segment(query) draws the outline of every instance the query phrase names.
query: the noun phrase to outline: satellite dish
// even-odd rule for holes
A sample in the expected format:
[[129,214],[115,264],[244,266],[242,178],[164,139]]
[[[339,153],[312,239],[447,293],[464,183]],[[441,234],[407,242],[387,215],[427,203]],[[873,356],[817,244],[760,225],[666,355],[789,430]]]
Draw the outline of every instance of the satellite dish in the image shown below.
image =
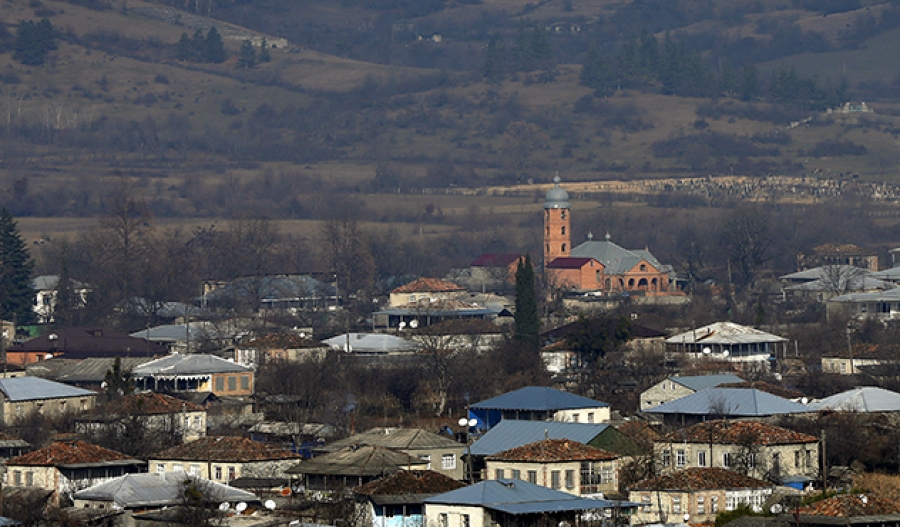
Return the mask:
[[727,357],[730,354],[728,350],[724,350],[722,353],[723,357]]
[[803,397],[801,400],[801,403],[805,405],[809,403],[809,399],[807,397]]
[[229,510],[230,506],[230,503],[228,502],[222,502],[218,507],[219,510],[224,512],[225,511]]
[[246,502],[240,502],[235,506],[235,510],[238,512],[242,512],[247,509],[248,506]]
[[269,510],[273,510],[276,508],[276,504],[274,500],[269,499],[264,502],[264,507]]
[[468,423],[468,420],[465,418],[460,418],[458,421],[459,426],[465,427]]
[[708,355],[711,354],[711,350],[712,351],[710,347],[705,347],[701,350],[704,355]]
[[55,333],[50,333],[47,338],[52,341],[56,340],[58,339],[58,335]]
[[400,323],[399,321],[399,329],[401,330],[406,328],[407,324],[405,321],[401,321]]
[[868,497],[865,495],[860,495],[860,500],[863,505],[867,504],[868,500]]
[[477,424],[477,420],[473,418],[468,420],[468,427],[475,427]]
[[409,326],[410,328],[415,329],[417,328],[419,324],[418,320],[414,319],[415,320],[410,321]]
[[783,506],[779,503],[774,503],[770,508],[770,512],[773,514],[780,514],[783,510]]
[[685,513],[683,517],[685,523],[689,522],[690,516],[688,513]]

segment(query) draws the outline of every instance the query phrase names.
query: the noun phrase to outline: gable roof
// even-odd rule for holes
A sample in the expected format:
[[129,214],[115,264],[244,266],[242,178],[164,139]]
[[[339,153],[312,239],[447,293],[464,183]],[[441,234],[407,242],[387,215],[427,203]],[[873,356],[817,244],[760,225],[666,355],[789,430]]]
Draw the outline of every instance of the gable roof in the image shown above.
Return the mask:
[[520,258],[524,258],[525,255],[508,253],[487,253],[481,255],[470,263],[470,267],[507,267],[512,264],[517,262]]
[[774,384],[763,381],[742,381],[744,382],[726,383],[716,386],[722,388],[745,388],[757,389],[761,391],[787,399],[793,400],[797,400],[803,397],[803,393],[798,391]]
[[466,446],[446,436],[420,429],[386,428],[375,428],[328,444],[316,451],[334,451],[351,446],[378,446],[398,450],[441,449],[462,449]]
[[487,456],[548,438],[566,439],[586,444],[590,442],[611,426],[607,424],[594,424],[555,422],[508,420],[502,420],[470,446],[470,451],[473,456]]
[[286,470],[287,474],[317,474],[340,475],[369,476],[382,476],[399,470],[415,468],[424,469],[428,462],[413,456],[376,446],[364,446],[359,448],[349,447],[304,461],[293,467]]
[[249,372],[253,370],[246,366],[232,362],[216,356],[207,354],[190,354],[184,355],[176,353],[144,364],[135,368],[132,372],[133,376],[138,377],[154,376],[159,377],[199,374]]
[[46,447],[11,459],[7,462],[7,466],[60,466],[90,464],[100,464],[108,462],[125,461],[142,464],[142,462],[125,454],[83,441],[77,440],[64,442],[55,442]]
[[763,343],[786,342],[785,338],[750,327],[741,325],[731,322],[718,322],[673,336],[665,341],[670,344],[701,344],[705,343],[714,344],[746,344]]
[[[412,351],[418,348],[417,344],[408,340],[392,335],[379,333],[353,333],[343,334],[324,340],[323,343],[334,349],[340,349],[348,352],[355,351],[377,351],[381,352],[402,351]],[[350,349],[347,349],[348,343]]]
[[604,265],[606,274],[616,275],[622,274],[634,268],[641,260],[645,260],[659,271],[667,270],[648,250],[628,250],[610,241],[595,241],[591,240],[572,248],[570,255],[574,257],[583,257],[592,258]]
[[539,462],[543,463],[573,461],[610,461],[618,458],[619,456],[601,449],[568,439],[546,439],[507,450],[488,457],[487,460],[506,461]]
[[743,383],[745,379],[733,374],[715,374],[711,375],[687,376],[679,376],[669,377],[667,380],[675,382],[696,392],[705,389],[728,383]]
[[353,492],[360,495],[371,496],[398,495],[435,495],[462,488],[465,484],[438,472],[430,470],[402,470],[390,475],[355,488]]
[[0,379],[0,390],[10,402],[50,399],[59,398],[96,396],[95,392],[36,377],[22,376],[24,377],[6,378]]
[[110,356],[154,356],[166,354],[165,348],[143,339],[133,337],[117,331],[97,326],[88,327],[70,327],[58,328],[46,334],[8,348],[12,352],[46,352],[63,353],[66,357],[75,358]]
[[819,279],[785,287],[784,289],[788,291],[831,292],[860,291],[889,290],[897,288],[896,284],[870,276],[858,276],[843,276]]
[[[463,488],[428,498],[424,500],[426,504],[440,504],[477,506],[514,515],[554,512],[592,510],[613,508],[624,505],[620,502],[580,498],[575,495],[515,479],[485,480]],[[625,502],[626,507],[638,505]]]
[[281,300],[289,300],[330,297],[336,296],[337,292],[333,285],[320,281],[308,275],[269,275],[261,277],[245,277],[234,280],[204,295],[207,302],[232,301],[239,300],[253,302],[271,302]]
[[260,499],[252,493],[183,472],[167,472],[161,474],[155,473],[130,474],[118,477],[76,492],[73,497],[78,500],[111,501],[121,508],[161,507],[168,505],[178,505],[183,503],[184,483],[188,481],[196,481],[204,490],[204,494],[214,502],[241,502],[256,501]]
[[662,437],[660,442],[681,442],[727,444],[745,444],[750,441],[755,445],[776,445],[806,443],[814,443],[819,440],[814,436],[798,432],[788,429],[754,421],[740,421],[716,420],[700,423],[674,431]]
[[101,383],[106,379],[106,375],[113,367],[116,359],[120,359],[120,368],[124,371],[130,371],[140,365],[148,362],[153,359],[146,357],[93,357],[80,360],[68,359],[59,357],[27,365],[28,375],[35,375],[55,381],[67,383]]
[[865,516],[876,516],[900,514],[900,502],[880,497],[870,494],[841,494],[811,504],[800,508],[798,512],[802,515],[846,518]]
[[550,411],[585,408],[608,407],[609,404],[548,387],[536,386],[529,386],[470,405],[471,409],[529,410],[538,411]]
[[125,414],[136,415],[152,415],[205,411],[205,409],[199,405],[164,394],[152,392],[129,394],[94,408],[94,413],[121,415]]
[[273,349],[297,349],[318,348],[323,347],[326,345],[319,341],[294,334],[282,333],[266,335],[251,341],[242,346],[248,348]]
[[725,416],[748,417],[811,412],[809,408],[801,404],[755,389],[725,388],[719,388],[713,387],[643,411],[647,413],[660,414],[720,415]]
[[893,412],[900,411],[900,394],[886,389],[875,387],[859,387],[830,396],[823,399],[814,401],[809,404],[810,409],[817,411],[830,410],[848,412]]
[[[588,257],[561,257],[553,260],[546,266],[547,268],[572,269],[579,269],[595,259]],[[598,262],[598,270],[603,264]]]
[[630,490],[696,491],[701,490],[727,489],[770,488],[774,486],[772,483],[738,473],[727,469],[707,467],[708,468],[691,468],[639,481],[631,486]]
[[877,278],[881,278],[871,271],[856,266],[844,265],[831,265],[812,268],[784,275],[779,277],[780,280],[789,281],[813,281],[831,277],[850,276],[858,276],[862,275],[873,276]]
[[442,279],[422,277],[392,290],[392,294],[416,293],[421,292],[451,292],[464,291],[465,288],[454,283]]
[[155,454],[151,458],[155,460],[206,461],[232,462],[241,463],[263,461],[297,459],[302,456],[289,451],[272,447],[267,444],[236,436],[208,436],[190,442],[175,446]]

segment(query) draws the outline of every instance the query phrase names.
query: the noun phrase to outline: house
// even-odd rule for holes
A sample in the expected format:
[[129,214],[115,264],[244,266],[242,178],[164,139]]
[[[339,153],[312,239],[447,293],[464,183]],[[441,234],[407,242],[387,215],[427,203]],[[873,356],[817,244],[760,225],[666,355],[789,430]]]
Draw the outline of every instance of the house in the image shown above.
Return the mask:
[[684,426],[708,420],[725,418],[758,419],[782,415],[810,413],[810,409],[804,405],[757,389],[731,388],[721,388],[713,387],[643,411],[643,413],[662,420],[669,425]]
[[420,348],[417,344],[409,340],[392,335],[381,333],[351,333],[342,334],[322,341],[333,350],[339,350],[349,353],[369,355],[409,354]]
[[849,349],[843,350],[831,350],[823,351],[821,358],[822,371],[827,373],[845,375],[855,375],[860,373],[862,369],[867,369],[872,367],[897,368],[898,364],[898,352],[900,348],[896,343],[879,344],[859,343],[853,343]]
[[602,498],[611,493],[618,493],[618,485],[619,455],[578,442],[566,439],[544,439],[491,455],[486,458],[486,479],[503,480],[508,477],[515,480],[526,480],[531,483],[581,496]]
[[872,271],[879,271],[879,266],[877,253],[854,244],[843,244],[829,243],[815,247],[807,253],[798,254],[797,259],[798,271],[816,267],[834,265],[849,265]]
[[374,527],[418,527],[424,525],[423,501],[427,498],[461,488],[466,486],[459,481],[430,470],[402,470],[353,489],[354,494],[365,509],[365,524]]
[[692,525],[712,523],[720,512],[731,511],[742,505],[747,505],[758,511],[769,496],[773,493],[774,485],[766,481],[721,468],[689,468],[638,482],[629,488],[629,500],[643,504],[633,518],[634,524],[667,523],[683,521]]
[[11,459],[7,461],[7,477],[4,487],[35,487],[54,492],[57,500],[61,497],[69,497],[75,492],[126,474],[146,471],[146,465],[144,461],[132,458],[124,454],[82,441],[55,442],[46,447]]
[[94,392],[39,378],[23,377],[0,379],[0,399],[2,411],[0,415],[0,422],[8,425],[17,419],[23,418],[33,412],[51,416],[58,416],[69,412],[86,411],[94,407],[98,395]]
[[598,423],[610,421],[610,404],[546,387],[529,386],[473,404],[469,408],[469,417],[478,420],[478,428],[489,429],[504,419],[547,421],[558,421],[580,423]]
[[402,470],[426,470],[430,462],[399,452],[379,446],[365,446],[355,447],[351,446],[301,462],[285,471],[292,477],[292,488],[302,488],[308,492],[330,492],[360,486]]
[[239,477],[284,477],[287,469],[295,465],[301,457],[297,454],[238,436],[207,436],[190,442],[175,446],[150,456],[147,468],[152,472],[160,473],[181,471],[190,474],[222,483],[228,483]]
[[833,412],[874,413],[900,412],[900,394],[882,388],[868,386],[870,387],[858,387],[818,400],[811,401],[808,405],[812,411]]
[[28,375],[42,378],[97,392],[103,391],[104,384],[107,380],[108,373],[114,370],[116,361],[119,360],[119,367],[122,372],[130,372],[136,367],[154,359],[143,357],[134,357],[116,358],[102,357],[100,358],[89,358],[81,360],[56,358],[29,364],[25,367]]
[[900,520],[900,502],[867,493],[854,493],[852,494],[840,494],[799,508],[798,513],[795,517],[796,523],[804,527],[830,527],[838,525],[864,525],[874,527],[896,526]]
[[896,288],[878,292],[851,293],[829,298],[826,303],[826,316],[830,320],[836,317],[840,318],[847,317],[862,320],[891,321],[900,318],[900,288]]
[[31,444],[19,438],[0,432],[0,464],[4,464],[9,459],[20,456],[31,450],[32,448]]
[[133,521],[132,514],[141,512],[166,508],[183,504],[185,488],[191,486],[202,490],[205,498],[214,503],[259,503],[259,498],[252,493],[217,482],[180,472],[128,474],[76,491],[73,495],[75,509],[97,511],[122,511],[125,517],[119,520],[119,524],[130,525]]
[[655,384],[640,394],[640,410],[651,408],[698,392],[705,389],[718,386],[724,384],[745,382],[742,378],[733,374],[715,374],[713,375],[685,376],[675,376],[669,377]]
[[142,339],[132,337],[126,334],[106,328],[96,327],[58,328],[46,334],[8,348],[6,352],[8,362],[16,364],[24,365],[56,357],[79,359],[95,357],[154,357],[166,355],[165,348]]
[[489,352],[504,339],[504,330],[492,321],[482,320],[451,319],[414,330],[408,331],[409,339],[418,344],[421,349],[430,350],[461,350],[477,352]]
[[465,293],[465,288],[454,283],[436,278],[427,278],[423,277],[394,289],[390,293],[389,306],[393,308],[402,307],[421,307],[427,309],[428,305],[437,301],[453,299]]
[[[580,355],[572,349],[569,338],[586,333],[597,333],[607,331],[615,331],[619,321],[614,318],[584,318],[541,333],[540,338],[543,345],[541,349],[541,355],[545,365],[550,373],[561,374],[568,374],[582,370],[585,366]],[[638,361],[644,359],[647,353],[655,354],[664,352],[666,334],[660,331],[633,322],[628,325],[628,340],[624,343],[625,359]]]
[[582,518],[611,519],[615,524],[628,522],[627,516],[634,512],[639,504],[635,503],[583,498],[572,494],[555,490],[521,480],[503,479],[499,480],[488,480],[469,486],[425,499],[425,525],[438,525],[448,527],[488,527],[492,525],[508,526],[578,524]]
[[94,432],[109,429],[124,431],[127,420],[138,419],[147,434],[161,434],[180,437],[184,441],[191,441],[206,435],[207,423],[207,410],[201,406],[160,393],[147,392],[135,394],[128,394],[99,405],[88,413],[79,417],[76,422],[76,431],[82,434],[82,430]]
[[327,424],[313,423],[300,423],[273,421],[264,421],[253,425],[248,431],[252,440],[264,443],[268,443],[283,449],[299,453],[305,458],[311,457],[313,448],[324,445],[326,441],[335,436],[337,432],[333,426]]
[[698,360],[705,357],[739,364],[746,369],[768,369],[770,358],[786,352],[789,343],[787,339],[753,328],[729,322],[718,322],[675,335],[667,339],[667,356],[674,358],[684,358],[692,360]]
[[[820,267],[786,275],[781,277],[782,282],[788,280],[798,282],[782,287],[785,295],[789,294],[793,297],[810,299],[823,302],[830,298],[854,292],[879,292],[896,288],[897,284],[874,277],[872,272],[854,266],[843,265]],[[818,276],[812,280],[802,280],[801,277]]]
[[235,351],[235,362],[254,368],[261,364],[268,362],[297,362],[320,361],[324,358],[330,346],[321,342],[301,335],[280,333],[267,335],[238,346]]
[[700,423],[669,433],[654,441],[654,450],[660,471],[666,473],[691,468],[720,468],[738,471],[754,477],[776,481],[795,476],[814,478],[819,476],[819,439],[814,436],[756,421],[733,421],[717,420]]
[[294,313],[304,310],[325,309],[339,305],[337,291],[334,285],[320,281],[308,275],[270,275],[255,277],[246,277],[225,283],[205,282],[200,300],[201,307],[225,307],[248,306],[255,310],[276,311]]
[[[48,324],[54,322],[54,314],[56,307],[59,284],[59,275],[42,275],[35,277],[32,281],[32,288],[35,292],[35,296],[33,309],[39,324]],[[71,293],[77,306],[83,306],[87,304],[88,297],[91,291],[89,286],[80,282],[72,280],[70,281]]]
[[481,285],[476,289],[481,289],[484,287],[497,286],[497,284],[509,284],[515,282],[515,274],[520,260],[524,258],[525,254],[505,253],[485,253],[478,257],[469,264],[470,275],[469,280],[471,285]]
[[394,450],[417,458],[426,462],[426,470],[432,470],[454,479],[461,480],[465,477],[464,468],[461,458],[465,449],[464,445],[446,436],[420,429],[386,428],[376,428],[315,448],[315,452],[335,452],[349,447],[368,446],[375,446]]
[[141,338],[165,347],[168,353],[179,353],[186,354],[198,352],[205,350],[219,350],[233,345],[238,336],[246,331],[239,323],[232,321],[221,323],[216,323],[204,321],[197,321],[178,324],[168,324],[155,326],[130,334],[136,338]]
[[245,396],[254,394],[254,373],[251,368],[209,354],[173,354],[135,367],[131,373],[136,385],[142,390],[151,390],[157,392],[211,392],[218,396]]

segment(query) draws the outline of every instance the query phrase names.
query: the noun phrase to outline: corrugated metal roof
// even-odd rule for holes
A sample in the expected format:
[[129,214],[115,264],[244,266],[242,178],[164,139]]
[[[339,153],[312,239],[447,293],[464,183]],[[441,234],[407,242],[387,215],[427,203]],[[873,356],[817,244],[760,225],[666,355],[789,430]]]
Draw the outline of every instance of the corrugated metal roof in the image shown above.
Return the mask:
[[738,416],[744,417],[765,416],[782,414],[807,413],[812,410],[804,405],[755,389],[718,388],[713,387],[643,411],[653,414],[680,414],[703,415]]
[[[38,364],[59,363],[59,366],[49,366],[53,369],[40,375],[54,381],[73,383],[100,383],[105,380],[107,372],[113,369],[116,358],[106,357],[94,357],[72,362],[66,359],[51,359]],[[129,371],[142,364],[149,362],[152,358],[142,357],[121,357],[120,362],[121,371]]]
[[896,288],[884,291],[863,293],[852,293],[831,298],[827,302],[849,302],[853,303],[870,302],[893,302],[900,301],[900,288]]
[[73,498],[81,500],[112,501],[121,508],[158,507],[168,505],[180,505],[183,501],[184,482],[188,480],[194,481],[204,489],[204,494],[215,502],[238,502],[259,501],[258,497],[252,493],[182,472],[169,472],[162,474],[157,473],[129,474],[101,483],[75,493]]
[[793,281],[813,281],[829,277],[842,276],[860,276],[865,275],[880,278],[877,274],[865,269],[859,267],[847,265],[836,265],[832,266],[821,266],[792,273],[779,277],[780,280]]
[[609,424],[591,424],[556,422],[503,420],[471,445],[470,449],[472,456],[488,456],[504,451],[548,438],[555,439],[567,439],[587,444],[594,439],[608,428]]
[[[349,336],[345,333],[323,341],[323,343],[334,349],[338,349],[346,351],[381,351],[385,352],[396,351],[412,351],[418,348],[416,344],[405,339],[388,334],[374,333],[349,333]],[[351,349],[347,350],[348,342]]]
[[438,504],[478,506],[511,514],[529,514],[549,512],[607,509],[625,506],[639,506],[637,503],[587,499],[520,480],[508,479],[482,481],[473,485],[428,498],[423,501],[427,504]]
[[173,354],[166,357],[149,362],[135,368],[132,373],[134,377],[183,375],[221,373],[244,372],[253,371],[249,367],[229,361],[213,355],[203,354]]
[[892,268],[871,273],[873,277],[885,280],[900,280],[900,266]]
[[587,241],[573,248],[570,253],[572,257],[586,257],[595,259],[604,265],[605,273],[613,275],[622,274],[636,267],[641,260],[645,260],[659,271],[667,270],[648,250],[627,250],[610,241]]
[[95,396],[94,392],[41,378],[25,376],[21,377],[0,379],[0,389],[5,395],[8,400],[12,402],[71,397]]
[[310,474],[383,476],[402,469],[424,469],[428,462],[412,456],[381,447],[373,446],[364,446],[357,448],[348,447],[342,450],[322,455],[300,463],[286,470],[287,474]]
[[869,276],[842,276],[844,277],[825,278],[785,287],[785,290],[790,291],[825,292],[834,291],[858,291],[889,290],[897,287],[895,284]]
[[446,436],[420,429],[384,428],[376,428],[336,441],[315,450],[329,452],[352,446],[379,446],[387,448],[404,450],[425,449],[463,449],[464,445]]
[[884,389],[876,387],[859,387],[819,400],[813,401],[808,405],[811,410],[819,411],[824,410],[831,410],[847,412],[889,412],[900,411],[900,394]]
[[472,409],[485,409],[546,411],[603,407],[608,407],[609,404],[566,392],[547,387],[535,386],[529,386],[470,405]]
[[728,383],[741,383],[746,382],[740,377],[733,374],[715,374],[711,375],[689,376],[675,376],[668,379],[684,386],[694,391],[698,391]]
[[737,344],[745,344],[787,342],[785,338],[750,327],[744,326],[730,322],[718,322],[673,336],[665,341],[670,344],[705,344],[703,343],[728,345]]

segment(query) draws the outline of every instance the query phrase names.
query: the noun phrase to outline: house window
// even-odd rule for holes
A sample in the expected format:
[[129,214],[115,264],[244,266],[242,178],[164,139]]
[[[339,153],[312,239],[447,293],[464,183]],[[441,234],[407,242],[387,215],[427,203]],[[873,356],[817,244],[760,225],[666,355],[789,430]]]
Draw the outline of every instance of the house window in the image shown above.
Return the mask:
[[429,455],[420,455],[419,458],[423,461],[427,463],[427,467],[426,468],[427,470],[431,470],[432,466],[431,465],[431,456]]
[[652,504],[651,497],[649,494],[645,494],[641,496],[641,502],[643,505],[643,511],[646,512],[651,512],[652,510]]
[[679,469],[685,467],[686,463],[686,454],[684,449],[677,449],[676,452],[676,465]]
[[806,450],[805,467],[808,468],[812,466],[811,454],[811,450]]
[[671,464],[671,451],[668,449],[664,449],[662,452],[662,466],[665,467],[669,467]]
[[495,479],[499,480],[501,479],[505,479],[505,474],[503,469],[496,469],[495,472]]
[[561,235],[565,235],[566,233],[566,228],[567,227],[563,226],[561,228]]
[[801,464],[801,452],[798,450],[794,452],[794,462],[795,468],[800,468]]
[[747,464],[749,468],[755,468],[756,466],[756,454],[754,453],[749,453],[747,456]]
[[676,514],[681,512],[681,497],[679,496],[673,496],[671,499],[671,504],[672,512]]
[[561,243],[561,252],[565,253],[567,248],[567,246],[564,242],[562,245]]
[[24,415],[24,410],[23,405],[16,405],[16,412],[17,416],[21,416]]
[[521,479],[521,474],[520,470],[514,469],[511,471],[511,475],[512,479]]
[[565,220],[566,218],[566,212],[565,210],[561,210],[561,219]]
[[81,399],[80,402],[81,409],[82,411],[86,411],[88,408],[88,403],[86,399]]
[[528,478],[528,482],[533,484],[537,484],[537,471],[529,470],[527,473]]
[[216,390],[219,391],[224,391],[224,378],[222,377],[217,377],[216,380]]
[[572,416],[572,421],[578,423],[576,422],[580,422],[580,414],[578,413],[573,413]]
[[13,485],[16,486],[21,486],[22,482],[21,471],[15,470],[17,471],[13,471]]
[[698,514],[705,514],[705,498],[701,496],[697,496],[696,510]]
[[641,272],[645,272],[647,270],[647,266],[645,264],[641,264],[640,266],[640,270]]
[[468,514],[465,514],[461,515],[461,527],[470,527],[470,517]]
[[200,466],[196,464],[191,464],[189,468],[189,473],[192,475],[199,476],[200,474]]
[[611,467],[607,466],[602,468],[600,474],[600,478],[601,484],[608,484],[613,482],[613,475],[614,473]]
[[394,507],[392,506],[388,506],[384,507],[384,516],[388,518],[393,518],[394,516]]
[[244,390],[249,390],[250,388],[250,381],[249,376],[246,376],[246,375],[241,377],[241,389]]
[[718,498],[717,496],[713,496],[711,497],[710,498],[710,512],[714,514],[718,512]]
[[193,427],[196,429],[201,429],[202,427],[202,420],[201,416],[194,416],[193,419]]
[[413,294],[414,295],[409,295],[409,303],[413,303],[416,302],[417,296]]
[[734,496],[727,496],[726,499],[726,511],[730,511],[735,509],[737,502]]
[[561,487],[560,476],[560,471],[556,470],[551,471],[551,488],[558,491]]
[[159,473],[164,473],[165,471],[165,464],[163,463],[157,463],[156,466],[156,472]]
[[235,479],[236,477],[236,468],[233,466],[229,466],[227,470],[228,477],[227,481],[231,481]]
[[723,467],[726,468],[730,468],[732,465],[732,454],[728,452],[724,453],[723,454]]
[[60,401],[60,410],[61,412],[65,412],[67,408],[67,402],[65,401]]
[[590,423],[594,423],[594,414],[595,413],[591,412],[587,414],[587,422]]
[[443,454],[441,458],[441,465],[443,470],[452,470],[456,468],[456,458],[455,454]]
[[440,513],[439,516],[439,526],[442,527],[448,527],[448,514],[446,513]]
[[36,405],[37,411],[37,413],[42,415],[44,412],[44,405],[43,403],[39,403]]
[[705,467],[707,466],[706,451],[698,451],[697,459],[697,463],[698,467]]
[[228,379],[228,390],[231,391],[235,391],[237,388],[237,379],[233,376],[229,376]]
[[566,488],[572,490],[575,486],[575,470],[565,470],[565,482]]
[[183,465],[179,464],[174,464],[173,467],[173,471],[178,472],[183,472],[184,470],[184,469]]
[[214,469],[214,479],[220,481],[222,480],[222,467],[220,466],[215,466]]

